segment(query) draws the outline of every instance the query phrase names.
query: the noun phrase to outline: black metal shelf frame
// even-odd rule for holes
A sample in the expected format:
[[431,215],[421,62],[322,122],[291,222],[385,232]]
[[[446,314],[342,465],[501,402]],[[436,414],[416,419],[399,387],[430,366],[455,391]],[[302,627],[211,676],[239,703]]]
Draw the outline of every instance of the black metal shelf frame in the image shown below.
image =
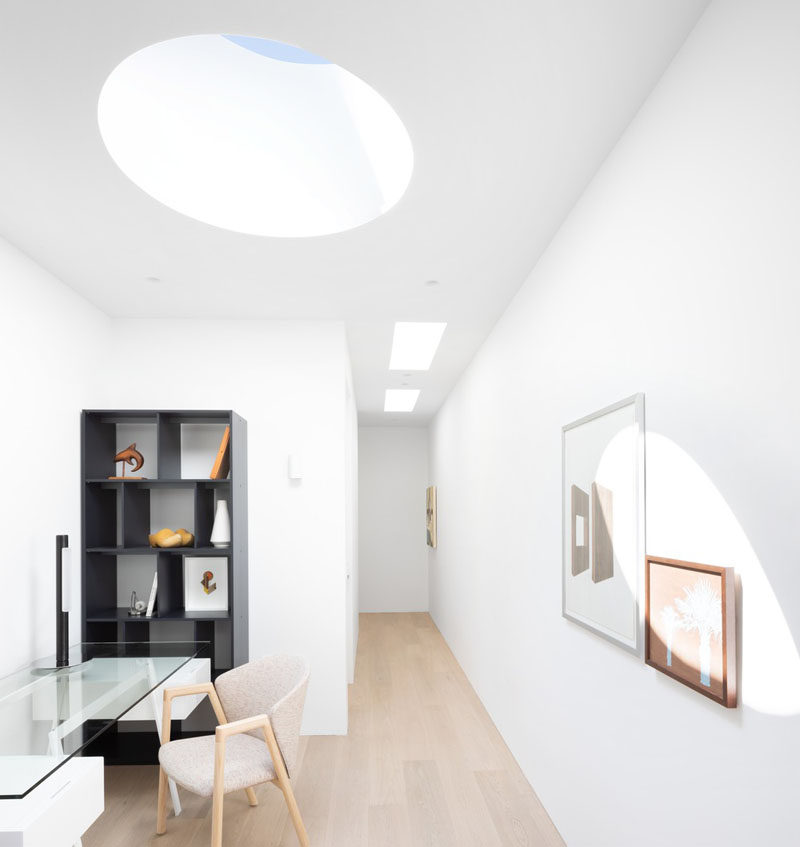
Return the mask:
[[[81,439],[82,565],[82,638],[87,641],[118,640],[158,640],[165,625],[190,627],[186,640],[212,641],[212,675],[248,661],[247,422],[233,411],[185,410],[85,410],[82,414]],[[195,424],[230,426],[231,472],[226,480],[181,477],[181,451],[186,427]],[[224,557],[228,558],[228,612],[187,612],[184,605],[183,562],[185,556]],[[150,527],[151,492],[179,488],[192,502],[193,527],[185,527],[196,536],[193,546],[162,549],[149,547],[147,536],[162,527]],[[117,582],[119,569],[127,565],[121,556],[152,556],[158,573],[157,618],[132,617],[117,605]],[[118,449],[116,428],[122,424],[155,434],[157,478],[149,479],[111,480],[117,473],[113,458]],[[216,548],[209,544],[217,498],[228,499],[232,534],[231,547]],[[209,455],[209,471],[215,457]]]

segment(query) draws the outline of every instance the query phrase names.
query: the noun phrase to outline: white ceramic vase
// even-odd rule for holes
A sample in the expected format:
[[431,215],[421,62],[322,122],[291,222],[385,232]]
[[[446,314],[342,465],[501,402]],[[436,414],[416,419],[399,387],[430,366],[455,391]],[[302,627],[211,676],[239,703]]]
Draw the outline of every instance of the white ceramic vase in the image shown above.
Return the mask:
[[216,507],[214,523],[210,539],[212,546],[217,547],[226,547],[230,546],[231,540],[231,527],[227,500],[218,500]]

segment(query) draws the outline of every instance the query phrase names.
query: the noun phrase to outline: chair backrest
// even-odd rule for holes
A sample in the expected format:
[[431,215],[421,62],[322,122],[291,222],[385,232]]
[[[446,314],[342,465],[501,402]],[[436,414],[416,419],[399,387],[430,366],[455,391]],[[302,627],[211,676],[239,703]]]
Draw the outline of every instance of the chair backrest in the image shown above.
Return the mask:
[[[258,659],[224,673],[216,680],[215,687],[229,722],[266,713],[269,717],[289,775],[293,776],[298,750],[300,729],[309,675],[308,665],[302,657],[284,655],[274,655]],[[263,739],[261,730],[249,733]]]

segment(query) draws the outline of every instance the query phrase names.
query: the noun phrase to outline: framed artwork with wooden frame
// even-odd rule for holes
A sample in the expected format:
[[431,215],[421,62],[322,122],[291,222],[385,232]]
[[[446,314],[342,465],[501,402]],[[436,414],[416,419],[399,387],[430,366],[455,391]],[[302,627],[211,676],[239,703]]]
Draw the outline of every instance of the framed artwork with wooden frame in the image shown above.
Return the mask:
[[426,490],[426,542],[429,547],[437,548],[437,491],[436,486],[429,486]]
[[645,661],[649,665],[727,708],[735,708],[737,704],[736,659],[737,655],[734,569],[671,559],[647,556],[645,571]]
[[221,441],[210,475],[210,479],[215,480],[227,479],[230,471],[230,436],[231,432],[230,427],[226,425]]

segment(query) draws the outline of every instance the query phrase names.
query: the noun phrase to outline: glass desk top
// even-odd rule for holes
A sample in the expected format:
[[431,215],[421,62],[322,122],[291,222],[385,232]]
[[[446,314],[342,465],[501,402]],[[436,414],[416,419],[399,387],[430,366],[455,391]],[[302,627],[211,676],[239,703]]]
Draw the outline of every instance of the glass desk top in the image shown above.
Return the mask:
[[51,669],[56,664],[54,656],[37,662],[0,680],[0,799],[17,799],[23,796],[93,740],[145,697],[193,658],[209,656],[208,645],[202,642],[150,642],[112,643],[84,643],[70,647],[70,663],[82,662],[66,669]]

